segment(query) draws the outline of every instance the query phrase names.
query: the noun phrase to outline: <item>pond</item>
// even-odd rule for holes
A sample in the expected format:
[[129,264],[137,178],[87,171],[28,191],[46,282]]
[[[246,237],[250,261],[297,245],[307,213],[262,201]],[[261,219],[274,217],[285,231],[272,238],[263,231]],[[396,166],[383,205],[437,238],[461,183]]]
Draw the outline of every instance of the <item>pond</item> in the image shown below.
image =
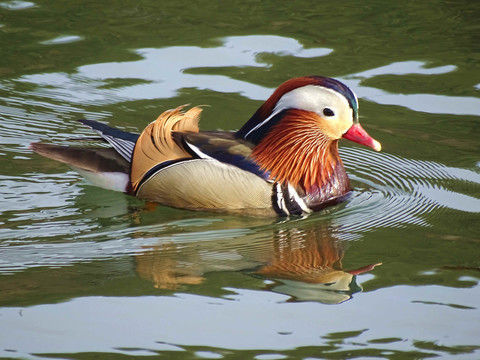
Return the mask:
[[[480,24],[480,2],[397,2],[370,0],[362,2],[187,1],[57,2],[37,0],[0,2],[0,358],[5,359],[303,359],[411,359],[415,358],[480,359]],[[172,209],[92,186],[67,166],[32,153],[28,144],[39,141],[66,145],[73,139],[93,134],[76,120],[82,117],[138,133],[164,110],[184,104],[205,105],[200,125],[203,130],[238,130],[279,84],[292,77],[314,74],[336,77],[352,88],[359,98],[361,122],[366,130],[384,146],[380,153],[341,140],[340,153],[354,188],[348,200],[305,218],[262,218]]]

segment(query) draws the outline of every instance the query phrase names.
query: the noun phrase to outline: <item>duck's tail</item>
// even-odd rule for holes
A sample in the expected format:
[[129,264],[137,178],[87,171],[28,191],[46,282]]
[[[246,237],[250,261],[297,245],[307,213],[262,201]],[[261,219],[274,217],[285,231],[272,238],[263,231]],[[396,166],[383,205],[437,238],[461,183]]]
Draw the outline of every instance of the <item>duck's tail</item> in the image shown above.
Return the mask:
[[113,148],[99,148],[62,146],[42,143],[31,143],[30,149],[41,155],[54,160],[67,164],[86,178],[94,185],[113,190],[125,192],[130,192],[129,171],[130,173],[130,163]]
[[202,108],[194,107],[185,112],[181,110],[185,107],[181,106],[176,109],[165,111],[155,121],[148,125],[140,135],[126,132],[92,120],[78,120],[83,124],[90,127],[101,136],[103,140],[109,143],[114,148],[88,147],[79,147],[63,146],[39,143],[31,143],[30,149],[45,157],[67,164],[88,179],[94,185],[113,190],[133,193],[147,172],[155,166],[161,163],[191,157],[181,144],[177,143],[172,137],[172,132],[199,132],[198,124]]

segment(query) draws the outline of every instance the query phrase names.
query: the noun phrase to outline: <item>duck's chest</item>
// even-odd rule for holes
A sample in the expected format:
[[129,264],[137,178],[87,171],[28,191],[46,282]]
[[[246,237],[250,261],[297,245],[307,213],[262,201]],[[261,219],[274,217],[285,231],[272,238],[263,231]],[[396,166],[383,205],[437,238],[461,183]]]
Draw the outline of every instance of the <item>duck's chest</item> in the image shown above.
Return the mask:
[[334,168],[327,178],[320,183],[309,186],[307,191],[304,186],[293,186],[287,183],[281,184],[276,182],[273,186],[272,197],[272,204],[276,212],[282,215],[299,215],[316,211],[342,201],[345,196],[350,192],[350,181],[343,166],[340,161]]

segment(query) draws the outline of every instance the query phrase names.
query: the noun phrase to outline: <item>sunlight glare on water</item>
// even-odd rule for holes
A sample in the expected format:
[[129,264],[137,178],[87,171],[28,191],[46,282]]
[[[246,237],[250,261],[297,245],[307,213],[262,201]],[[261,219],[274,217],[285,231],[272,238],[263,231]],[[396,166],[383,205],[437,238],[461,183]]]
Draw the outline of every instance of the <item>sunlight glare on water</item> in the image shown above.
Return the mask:
[[[79,67],[74,75],[64,74],[42,74],[23,76],[22,81],[55,88],[47,89],[47,93],[35,94],[48,96],[53,91],[56,98],[63,96],[70,101],[87,102],[114,102],[130,100],[149,99],[174,97],[181,88],[207,89],[222,92],[236,92],[255,100],[265,99],[272,90],[220,75],[212,75],[188,74],[190,69],[207,67],[211,68],[232,67],[270,67],[271,65],[260,60],[258,55],[268,53],[279,57],[292,56],[303,58],[309,58],[329,55],[331,49],[322,48],[306,49],[296,40],[284,37],[255,35],[255,36],[232,37],[221,39],[222,46],[205,48],[190,46],[180,46],[157,49],[140,49],[133,51],[142,58],[136,61],[93,64]],[[108,80],[116,78],[120,73],[123,79],[142,80],[141,84],[107,90],[101,87],[108,84]],[[80,90],[78,84],[82,85]]]

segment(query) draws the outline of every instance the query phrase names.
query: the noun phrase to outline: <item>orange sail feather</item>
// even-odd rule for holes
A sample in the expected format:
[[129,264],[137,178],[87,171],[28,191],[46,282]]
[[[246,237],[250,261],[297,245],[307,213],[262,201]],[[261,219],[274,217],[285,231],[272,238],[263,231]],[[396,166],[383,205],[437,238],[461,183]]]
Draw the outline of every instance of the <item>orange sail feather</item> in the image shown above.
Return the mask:
[[199,107],[194,107],[185,112],[182,111],[185,105],[164,112],[154,121],[147,126],[140,135],[136,144],[133,155],[132,162],[136,166],[132,166],[131,173],[131,182],[134,192],[146,173],[155,166],[163,162],[173,160],[192,157],[183,147],[176,143],[172,137],[172,132],[199,132],[198,125],[202,109]]

